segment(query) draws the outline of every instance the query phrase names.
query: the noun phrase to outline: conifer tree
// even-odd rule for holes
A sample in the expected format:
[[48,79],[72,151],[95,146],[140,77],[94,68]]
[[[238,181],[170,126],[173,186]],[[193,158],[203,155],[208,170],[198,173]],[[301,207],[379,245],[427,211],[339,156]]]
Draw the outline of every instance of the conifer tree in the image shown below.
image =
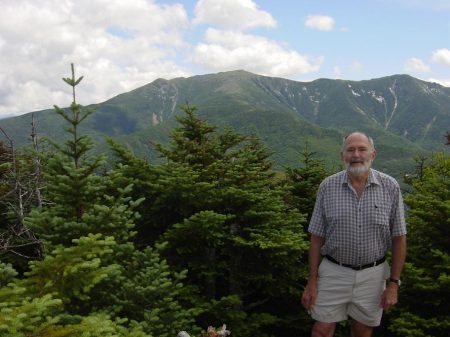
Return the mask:
[[[205,311],[198,320],[201,326],[227,324],[237,336],[264,335],[273,328],[287,324],[289,313],[280,305],[285,299],[299,298],[303,265],[299,257],[308,248],[302,230],[303,217],[296,209],[290,209],[283,199],[286,191],[275,183],[268,152],[257,139],[238,134],[231,130],[217,131],[216,127],[197,117],[195,108],[185,105],[183,115],[177,119],[181,126],[174,130],[170,147],[157,146],[167,163],[160,165],[140,164],[126,159],[127,154],[117,148],[117,152],[122,158],[122,164],[131,163],[134,168],[127,167],[128,172],[140,172],[142,181],[134,181],[136,188],[142,191],[147,187],[146,199],[148,209],[141,211],[156,215],[147,218],[148,222],[139,225],[146,231],[148,241],[167,241],[168,245],[164,252],[170,264],[179,270],[188,269],[188,283],[198,289],[197,295],[191,294],[191,303],[202,303]],[[146,175],[138,168],[143,165],[151,172]]]
[[[52,142],[53,150],[49,156],[43,156],[43,169],[45,173],[47,187],[43,194],[47,202],[43,207],[34,209],[26,219],[27,224],[43,239],[47,253],[43,261],[30,264],[30,272],[26,274],[23,281],[14,281],[15,286],[5,293],[4,301],[15,304],[4,312],[10,314],[5,322],[15,322],[12,329],[21,337],[30,329],[49,336],[150,336],[168,337],[176,334],[177,330],[193,328],[193,312],[182,307],[178,300],[182,287],[183,272],[174,273],[160,256],[157,250],[149,247],[141,251],[132,243],[135,236],[134,223],[139,216],[135,209],[143,201],[141,197],[133,199],[128,195],[133,185],[122,183],[125,179],[119,170],[106,170],[103,166],[105,157],[90,155],[93,144],[89,137],[80,134],[79,126],[93,111],[86,112],[75,100],[75,88],[83,77],[76,79],[72,64],[72,77],[63,79],[73,88],[73,101],[68,112],[55,106],[56,112],[68,122],[70,138],[62,145]],[[29,329],[21,323],[27,316],[30,320]],[[15,301],[14,296],[22,290],[23,294]]]
[[[46,197],[50,205],[42,209],[37,209],[30,222],[31,228],[35,229],[48,245],[55,245],[62,244],[66,246],[71,244],[72,240],[89,233],[107,233],[114,235],[119,233],[112,233],[110,226],[112,225],[107,219],[97,222],[98,229],[85,221],[91,211],[97,213],[102,212],[97,208],[104,195],[104,185],[105,179],[95,173],[105,162],[105,157],[101,155],[91,158],[90,151],[94,146],[92,141],[87,135],[80,135],[79,125],[95,111],[83,109],[81,105],[76,102],[76,87],[84,77],[75,78],[74,64],[71,64],[72,77],[62,79],[72,87],[73,100],[69,112],[55,105],[55,110],[69,125],[66,129],[70,136],[62,145],[48,139],[54,149],[44,158],[47,183]],[[129,228],[125,228],[124,236]],[[104,216],[108,215],[108,210]]]
[[299,211],[307,216],[306,226],[307,226],[312,215],[314,208],[317,192],[320,184],[325,178],[331,174],[325,167],[323,161],[316,158],[315,153],[310,150],[306,142],[305,148],[300,152],[301,158],[299,167],[287,167],[286,171],[288,187],[291,195],[290,203],[299,210]]
[[416,337],[442,337],[447,336],[450,328],[450,312],[448,304],[450,300],[450,222],[450,157],[448,153],[441,152],[433,155],[428,162],[420,161],[419,170],[415,176],[410,176],[406,181],[411,184],[413,191],[405,196],[405,202],[407,206],[408,240],[408,254],[403,275],[403,283],[400,289],[400,301],[396,309],[390,316],[389,330],[397,336]]
[[56,337],[63,336],[90,336],[94,337],[115,336],[152,337],[143,332],[143,328],[135,322],[127,323],[126,319],[113,319],[106,313],[93,312],[86,314],[75,313],[73,307],[74,299],[81,301],[90,301],[92,289],[103,280],[116,271],[117,265],[102,266],[102,260],[108,255],[112,254],[115,243],[111,237],[102,239],[100,234],[85,237],[75,240],[72,246],[67,248],[60,246],[48,254],[44,260],[31,262],[30,269],[23,279],[16,278],[17,272],[9,265],[0,262],[0,301],[2,305],[0,309],[0,335],[17,337],[36,336]]

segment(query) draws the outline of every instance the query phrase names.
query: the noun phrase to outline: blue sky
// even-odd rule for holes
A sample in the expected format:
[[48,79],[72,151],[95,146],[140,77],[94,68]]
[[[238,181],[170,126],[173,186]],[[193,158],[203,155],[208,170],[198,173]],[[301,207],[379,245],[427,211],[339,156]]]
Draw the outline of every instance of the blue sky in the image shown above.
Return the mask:
[[78,92],[81,104],[97,103],[161,78],[167,79],[240,69],[263,75],[282,77],[300,81],[310,81],[320,78],[364,80],[397,74],[408,74],[417,78],[450,86],[450,1],[446,0],[181,0],[3,0],[0,15],[0,117],[49,108],[54,104],[65,106],[70,104],[70,90],[60,79],[70,74],[70,63],[75,62],[77,73],[85,77]]

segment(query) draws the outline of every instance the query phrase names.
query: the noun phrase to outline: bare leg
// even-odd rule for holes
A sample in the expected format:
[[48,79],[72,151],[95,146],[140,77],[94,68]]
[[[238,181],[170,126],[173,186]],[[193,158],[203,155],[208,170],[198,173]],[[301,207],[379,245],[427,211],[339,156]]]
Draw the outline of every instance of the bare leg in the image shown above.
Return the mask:
[[371,337],[372,335],[373,328],[357,321],[356,320],[352,320],[351,325],[351,336],[354,337]]
[[312,329],[311,337],[333,337],[335,329],[336,323],[330,323],[318,322],[316,321]]

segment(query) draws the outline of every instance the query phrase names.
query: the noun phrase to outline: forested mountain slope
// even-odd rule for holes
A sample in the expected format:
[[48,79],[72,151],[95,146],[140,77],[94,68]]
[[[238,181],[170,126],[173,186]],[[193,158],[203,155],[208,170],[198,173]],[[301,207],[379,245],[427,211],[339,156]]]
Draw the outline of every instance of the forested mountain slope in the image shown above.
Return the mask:
[[[168,80],[160,79],[132,91],[124,93],[102,103],[89,106],[97,111],[83,125],[85,131],[101,144],[106,135],[130,146],[139,154],[155,158],[150,142],[165,142],[175,122],[174,116],[180,113],[180,106],[188,103],[197,107],[200,116],[222,127],[230,126],[240,133],[257,135],[273,152],[272,159],[279,165],[292,164],[298,160],[298,153],[306,144],[330,165],[337,165],[340,140],[345,133],[357,129],[370,133],[375,139],[379,154],[378,167],[397,174],[410,168],[414,154],[429,150],[440,150],[444,148],[444,136],[450,129],[450,89],[434,83],[425,82],[406,75],[396,75],[364,81],[353,81],[321,79],[310,82],[299,82],[285,79],[262,76],[243,71],[234,71],[221,73]],[[0,127],[13,136],[18,145],[27,144],[30,132],[30,113],[0,121]],[[63,137],[61,119],[55,118],[53,110],[35,111],[39,134],[59,139]]]

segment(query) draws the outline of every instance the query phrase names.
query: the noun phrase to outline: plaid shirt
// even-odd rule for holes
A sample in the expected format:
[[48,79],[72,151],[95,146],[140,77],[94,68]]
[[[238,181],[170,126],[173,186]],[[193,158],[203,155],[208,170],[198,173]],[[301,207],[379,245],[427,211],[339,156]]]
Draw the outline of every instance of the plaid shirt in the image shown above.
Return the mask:
[[371,169],[363,194],[359,198],[351,185],[346,171],[342,171],[327,178],[320,185],[313,214],[309,226],[308,231],[313,234],[325,238],[325,242],[321,249],[322,255],[329,255],[339,262],[356,266],[367,264],[382,258],[391,247],[392,237],[406,235],[406,226],[404,216],[403,201],[399,185],[395,179],[381,172]]

